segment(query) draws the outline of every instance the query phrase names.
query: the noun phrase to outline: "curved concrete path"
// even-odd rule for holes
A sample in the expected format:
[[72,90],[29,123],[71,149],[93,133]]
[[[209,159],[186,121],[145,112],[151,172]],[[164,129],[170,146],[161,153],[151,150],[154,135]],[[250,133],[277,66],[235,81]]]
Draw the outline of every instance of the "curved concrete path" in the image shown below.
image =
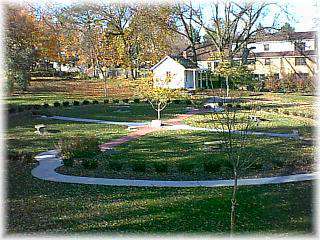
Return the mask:
[[[120,179],[98,178],[65,175],[55,172],[55,169],[63,165],[63,161],[58,156],[56,150],[50,150],[50,151],[39,154],[35,157],[38,162],[39,160],[39,165],[31,171],[33,176],[43,180],[58,182],[82,184],[89,184],[115,186],[128,186],[151,187],[210,187],[233,186],[234,180],[217,180],[195,181],[173,181],[151,180],[140,180]],[[51,117],[41,116],[46,118],[53,119],[70,121],[87,122],[111,124],[124,125],[136,127],[140,127],[138,130],[116,140],[100,145],[101,150],[107,150],[124,143],[138,138],[148,133],[155,131],[159,129],[149,127],[147,122],[143,123],[121,122],[113,122],[100,120],[55,116]],[[238,185],[252,185],[275,184],[311,180],[319,178],[317,173],[311,173],[307,174],[302,174],[252,179],[238,179]],[[165,122],[173,125],[161,128],[164,130],[178,130],[182,129],[189,130],[194,130],[211,131],[216,132],[222,130],[192,127],[188,125],[182,124],[182,120],[198,112],[198,110],[194,110],[185,114],[181,114],[174,118]],[[250,134],[257,135],[264,135],[272,137],[298,138],[296,134],[273,133],[261,132],[250,132]],[[234,133],[240,133],[240,131],[234,131]]]
[[67,117],[59,116],[46,116],[44,115],[39,117],[43,118],[67,121],[82,122],[90,123],[105,124],[118,125],[122,125],[130,127],[134,127],[145,126],[149,124],[149,122],[121,122],[109,121],[92,119],[82,118]]
[[[184,124],[178,124],[176,125],[165,127],[166,130],[192,130],[201,131],[218,132],[222,132],[222,130],[213,128],[206,128],[196,127]],[[299,138],[299,136],[298,134],[290,133],[279,133],[265,132],[251,131],[247,131],[247,134],[251,135],[262,136],[274,137],[285,138]],[[232,133],[239,134],[241,133],[241,131],[233,130]],[[226,132],[227,132],[227,130],[223,131]]]
[[[83,118],[68,117],[58,116],[41,116],[41,118],[60,120],[67,121],[82,122],[102,124],[121,125],[131,127],[147,127],[151,122],[120,122],[100,120]],[[181,121],[192,115],[196,113],[197,111],[190,112],[185,114],[179,114],[176,118],[167,120],[163,122],[173,125],[169,126],[163,127],[164,130],[194,130],[203,131],[218,132],[223,131],[218,129],[212,128],[204,128],[196,127],[181,123],[183,122]],[[275,137],[286,138],[299,138],[299,135],[292,133],[278,133],[266,132],[248,131],[247,134],[261,136]],[[241,132],[236,130],[232,132],[236,134],[242,133]]]
[[[32,175],[37,178],[50,181],[57,182],[80,184],[95,185],[118,186],[152,187],[214,187],[233,186],[234,180],[217,180],[195,181],[174,181],[152,180],[141,180],[119,179],[99,178],[65,175],[55,172],[55,169],[63,165],[62,160],[57,156],[57,152],[55,150],[51,150],[40,154],[35,157],[39,161],[39,165],[31,171]],[[283,176],[272,177],[252,179],[238,179],[238,185],[242,186],[247,185],[256,185],[275,184],[313,180],[319,178],[317,173],[312,173],[308,174],[302,174]]]

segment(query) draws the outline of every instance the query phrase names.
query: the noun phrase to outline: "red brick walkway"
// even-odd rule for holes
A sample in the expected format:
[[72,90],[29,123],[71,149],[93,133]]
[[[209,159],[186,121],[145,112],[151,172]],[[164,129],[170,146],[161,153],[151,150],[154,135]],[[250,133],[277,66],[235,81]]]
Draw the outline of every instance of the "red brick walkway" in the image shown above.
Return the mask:
[[[149,133],[160,130],[159,128],[152,128],[149,126],[142,126],[144,127],[139,127],[139,129],[125,136],[115,140],[102,144],[98,147],[103,151],[114,148],[116,146],[123,144],[123,143],[131,141],[141,137]],[[176,125],[181,124],[183,120],[197,113],[201,113],[203,111],[199,110],[192,110],[185,114],[180,114],[175,118],[164,121],[165,124]]]

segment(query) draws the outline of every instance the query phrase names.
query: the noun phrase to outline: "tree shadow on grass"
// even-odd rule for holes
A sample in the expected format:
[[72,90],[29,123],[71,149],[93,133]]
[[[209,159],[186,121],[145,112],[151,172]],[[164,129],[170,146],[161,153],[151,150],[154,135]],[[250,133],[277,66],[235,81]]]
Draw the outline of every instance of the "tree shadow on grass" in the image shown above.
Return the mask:
[[[170,232],[180,233],[184,232],[205,233],[229,233],[229,220],[231,189],[226,187],[212,189],[208,188],[147,188],[125,187],[89,186],[73,184],[53,183],[34,179],[24,173],[19,179],[27,183],[21,190],[9,187],[9,192],[14,191],[9,196],[10,201],[9,208],[9,231],[30,232],[39,232],[60,230],[66,232],[122,232],[161,233]],[[240,187],[238,197],[239,202],[237,231],[242,232],[288,232],[292,231],[311,232],[312,212],[311,184],[307,182],[302,183],[261,186]]]

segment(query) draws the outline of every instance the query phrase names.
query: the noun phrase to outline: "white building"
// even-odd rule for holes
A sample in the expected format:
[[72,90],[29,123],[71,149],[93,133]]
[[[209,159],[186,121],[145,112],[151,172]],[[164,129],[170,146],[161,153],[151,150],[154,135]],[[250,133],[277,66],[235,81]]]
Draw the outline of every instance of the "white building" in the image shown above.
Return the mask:
[[175,89],[183,88],[184,89],[196,89],[196,74],[199,68],[195,63],[190,60],[180,56],[166,56],[155,65],[151,69],[154,75],[153,76],[155,80],[157,86],[165,87]]

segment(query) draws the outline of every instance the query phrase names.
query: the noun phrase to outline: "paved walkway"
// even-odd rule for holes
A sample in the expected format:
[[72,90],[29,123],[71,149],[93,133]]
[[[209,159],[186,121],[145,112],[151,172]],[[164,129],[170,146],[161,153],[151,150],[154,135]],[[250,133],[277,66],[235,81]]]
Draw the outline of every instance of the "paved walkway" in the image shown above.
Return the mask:
[[[173,181],[151,180],[139,180],[119,179],[99,178],[65,175],[55,172],[55,169],[63,165],[62,160],[58,158],[56,150],[52,150],[40,154],[35,157],[39,162],[39,165],[31,171],[32,175],[37,178],[50,181],[57,182],[80,184],[95,185],[118,186],[154,187],[212,187],[233,186],[234,180],[217,180],[195,181]],[[276,184],[312,180],[320,178],[317,173],[311,173],[309,174],[301,174],[284,176],[250,179],[238,179],[238,185],[255,185]]]
[[[103,124],[121,125],[131,127],[137,127],[138,130],[116,140],[100,145],[101,149],[104,150],[111,148],[129,141],[134,140],[147,134],[160,129],[155,128],[150,128],[150,122],[120,122],[100,120],[92,119],[80,118],[57,116],[50,116],[52,117],[45,116],[41,116],[41,118],[53,119],[67,121],[83,122]],[[221,132],[221,130],[212,128],[206,128],[194,127],[189,125],[183,124],[183,120],[193,115],[205,112],[207,110],[200,110],[194,109],[185,114],[180,114],[175,118],[163,121],[164,123],[169,125],[162,128],[164,130],[193,130],[202,131],[217,132]],[[278,133],[266,132],[248,131],[247,133],[251,135],[263,136],[285,138],[293,138],[298,139],[299,135],[292,133]],[[239,131],[232,131],[236,134],[242,133]]]
[[59,116],[44,116],[44,115],[40,117],[42,118],[51,119],[67,121],[82,122],[90,123],[105,124],[118,125],[122,125],[130,127],[134,127],[145,126],[149,124],[149,122],[121,122],[109,121],[92,119],[82,118],[67,117]]
[[127,135],[118,139],[110,141],[110,142],[102,144],[99,146],[102,151],[103,151],[114,148],[114,147],[122,144],[126,142],[134,140],[149,133],[156,131],[157,129],[149,127],[150,126],[144,126],[135,131],[130,133]]
[[[57,116],[50,116],[52,117],[44,116],[40,116],[43,118],[54,119],[58,120],[71,121],[92,123],[105,124],[109,124],[122,125],[130,127],[136,127],[137,129],[136,131],[132,132],[125,136],[115,140],[99,145],[100,149],[103,151],[114,148],[114,147],[129,141],[131,141],[141,137],[149,133],[160,130],[157,128],[151,128],[149,125],[150,122],[119,122],[99,120],[93,119],[80,118]],[[182,121],[194,114],[204,113],[207,110],[202,110],[194,109],[184,114],[180,114],[175,118],[164,121],[164,124],[169,125],[162,128],[164,130],[193,130],[215,132],[220,132],[222,131],[217,129],[211,128],[203,128],[190,126],[182,123]],[[259,132],[249,131],[248,134],[256,135],[261,136],[278,137],[285,138],[298,138],[297,134],[287,133],[281,133]],[[232,131],[236,134],[242,132],[238,131]]]
[[[102,151],[103,151],[107,150],[124,143],[130,141],[134,140],[154,131],[158,131],[161,129],[166,130],[170,128],[166,127],[160,128],[153,128],[148,125],[145,126],[139,126],[137,130],[133,132],[128,134],[128,135],[115,140],[113,140],[107,143],[105,143],[99,146]],[[177,125],[182,125],[182,121],[187,118],[195,114],[202,112],[202,111],[196,109],[188,112],[184,114],[180,114],[175,118],[163,121],[164,124],[167,125],[172,126]]]
[[[56,150],[51,150],[40,154],[35,157],[39,162],[39,165],[31,171],[33,176],[43,180],[58,182],[82,184],[89,184],[115,186],[128,186],[151,187],[210,187],[233,186],[233,180],[218,180],[196,181],[172,181],[150,180],[140,180],[118,179],[98,178],[74,176],[59,174],[54,170],[64,164],[57,154]],[[160,130],[157,128],[152,128],[146,123],[114,122],[90,119],[85,119],[55,116],[54,116],[52,117],[46,117],[46,118],[70,121],[89,122],[123,125],[139,128],[137,130],[116,140],[100,145],[102,151],[113,148],[126,142],[131,141],[152,132]],[[252,185],[275,184],[311,180],[319,178],[317,173],[312,173],[308,174],[302,174],[254,179],[238,179],[238,185]],[[163,123],[170,125],[160,129],[167,130],[178,130],[182,129],[189,130],[220,131],[216,129],[198,128],[183,124],[182,121],[192,115],[201,112],[198,110],[194,110],[184,114],[179,114],[176,118],[165,121]],[[250,132],[250,134],[259,135],[265,135],[271,137],[284,137],[289,138],[295,137],[297,136],[292,134],[257,132]],[[238,131],[233,131],[236,133],[241,133]]]
[[[281,133],[263,132],[251,131],[247,131],[247,134],[251,135],[262,136],[274,137],[285,138],[295,138],[295,139],[299,138],[299,135],[292,133]],[[166,127],[165,129],[168,130],[192,130],[203,131],[216,132],[220,132],[223,130],[211,128],[206,128],[194,127],[189,125],[183,124],[177,124],[175,125]],[[233,130],[232,132],[236,134],[240,134],[242,132],[240,131]]]

